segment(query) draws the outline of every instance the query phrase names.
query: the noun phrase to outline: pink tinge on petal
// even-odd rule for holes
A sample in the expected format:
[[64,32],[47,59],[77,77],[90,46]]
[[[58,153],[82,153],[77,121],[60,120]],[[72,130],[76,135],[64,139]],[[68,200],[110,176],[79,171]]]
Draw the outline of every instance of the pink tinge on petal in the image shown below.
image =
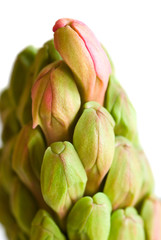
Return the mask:
[[[108,58],[101,45],[91,30],[83,23],[79,21],[71,19],[61,19],[56,22],[53,28],[54,33],[54,43],[55,47],[69,67],[73,70],[78,70],[73,72],[77,75],[77,72],[83,84],[83,87],[88,86],[84,88],[87,96],[87,100],[93,100],[97,101],[102,105],[104,100],[104,96],[107,86],[110,74],[111,74],[111,66]],[[85,64],[83,54],[84,56],[84,52],[87,53],[88,57],[89,57],[87,62],[90,67],[84,66]],[[78,50],[74,47],[75,43],[79,46],[78,41],[81,42],[83,47]],[[94,78],[92,79],[89,73],[90,73],[91,65],[94,73]],[[66,41],[65,37],[63,37],[63,32],[68,35],[69,39]],[[77,65],[73,57],[78,57]],[[71,31],[69,35],[69,29],[72,29],[76,36]],[[62,27],[63,31],[55,31]],[[82,56],[78,56],[79,51],[80,52],[83,53]],[[70,48],[68,43],[68,41],[70,41]],[[70,49],[76,49],[72,52]],[[89,83],[93,83],[93,87]],[[83,79],[82,76],[87,76]],[[80,69],[78,64],[78,63],[80,63]],[[83,52],[82,51],[82,49],[86,50]],[[88,91],[89,87],[91,90]],[[75,67],[72,66],[75,64]],[[68,52],[68,57],[67,55]],[[89,94],[90,91],[90,96]]]
[[43,103],[43,104],[45,107],[46,112],[51,112],[52,104],[52,94],[51,83],[49,82],[46,89],[44,93],[43,100],[42,99]]
[[106,85],[107,85],[109,77],[109,76],[111,73],[111,66],[108,58],[101,45],[91,30],[84,24],[78,21],[74,21],[69,25],[77,32],[84,42],[90,54],[93,61],[96,73],[96,74],[101,81]]
[[40,116],[43,127],[49,126],[47,127],[50,128],[52,116],[52,100],[53,102],[52,95],[52,88],[51,83],[52,82],[48,81],[47,85],[42,98],[40,106]]
[[[63,59],[70,68],[79,79],[81,79],[80,84],[81,88],[83,85],[83,88],[87,94],[88,95],[93,92],[94,87],[95,83],[96,75],[92,59],[82,39],[75,30],[74,30],[69,26],[71,25],[67,25],[61,29],[55,32],[54,37],[54,43],[55,47],[60,54]],[[66,37],[63,37],[63,33],[64,35]]]
[[111,69],[111,65],[107,56],[102,47],[100,43],[97,39],[92,31],[83,23],[81,21],[75,20],[68,18],[62,18],[57,21],[54,26],[53,29],[54,33],[57,29],[67,26],[65,25],[70,25],[78,34],[84,42],[89,53],[93,61],[94,66],[97,77],[106,85],[107,85],[109,77],[112,71]]
[[68,24],[70,24],[73,20],[74,19],[67,18],[63,18],[58,20],[57,20],[54,26],[53,27],[53,32],[54,32],[58,29],[64,27]]
[[[42,81],[42,78],[38,78],[38,79],[34,84],[32,88],[31,96],[32,98],[32,112],[33,124],[33,128],[37,128],[35,127],[40,124],[40,115],[39,117],[40,112],[40,107],[41,109],[41,111],[44,112],[49,113],[49,114],[45,114],[45,118],[50,118],[50,116],[48,116],[51,112],[52,104],[52,91],[50,81],[46,86],[46,81]],[[44,74],[43,76],[45,76]]]
[[32,101],[33,106],[32,104],[32,111],[33,125],[33,129],[37,127],[38,123],[37,108],[39,103],[36,100],[37,91],[39,87],[39,82],[37,82],[39,81],[35,82],[34,86],[33,84],[31,95]]

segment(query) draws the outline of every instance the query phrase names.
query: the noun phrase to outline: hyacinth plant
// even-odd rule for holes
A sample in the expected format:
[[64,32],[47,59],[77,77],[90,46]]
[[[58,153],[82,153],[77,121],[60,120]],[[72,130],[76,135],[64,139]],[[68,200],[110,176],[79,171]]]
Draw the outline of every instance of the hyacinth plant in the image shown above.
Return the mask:
[[161,240],[161,202],[154,194],[154,182],[152,173],[145,154],[140,144],[137,130],[136,113],[126,93],[116,78],[113,64],[107,52],[97,39],[91,30],[83,23],[76,20],[63,18],[57,21],[53,27],[54,39],[48,41],[39,49],[30,46],[21,51],[16,58],[8,87],[1,93],[0,104],[0,109],[2,125],[2,147],[0,151],[0,221],[5,228],[8,239],[13,240],[126,240]]

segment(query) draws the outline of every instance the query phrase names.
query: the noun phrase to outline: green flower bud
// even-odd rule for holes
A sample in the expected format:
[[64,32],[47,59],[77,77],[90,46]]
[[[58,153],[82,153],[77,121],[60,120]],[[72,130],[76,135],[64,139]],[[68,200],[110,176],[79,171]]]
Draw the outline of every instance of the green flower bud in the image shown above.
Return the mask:
[[[25,237],[25,235],[18,226],[15,219],[14,218],[11,212],[10,207],[10,199],[9,195],[5,192],[2,186],[0,186],[0,223],[2,223],[5,228],[6,234],[10,240],[28,240]],[[24,236],[24,238],[21,237],[21,238],[18,236]]]
[[31,222],[35,215],[38,208],[34,198],[33,197],[29,191],[21,182],[18,178],[15,178],[13,184],[11,195],[11,206],[12,212],[17,222],[20,227],[25,233],[29,235],[30,231]]
[[146,237],[147,240],[160,240],[161,238],[161,201],[155,197],[152,196],[148,198],[144,201],[141,211],[141,215],[144,221],[144,225],[145,229]]
[[102,107],[102,106],[95,102],[89,102],[84,105],[84,110],[79,120],[78,121],[74,131],[73,139],[73,143],[86,171],[88,179],[87,183],[86,192],[89,196],[97,192],[102,181],[111,166],[114,154],[115,140],[113,128],[114,128],[114,122],[111,116],[106,109]]
[[6,227],[4,228],[8,228],[10,227],[11,229],[11,226],[16,226],[14,219],[10,210],[9,196],[4,190],[1,184],[0,187],[0,222]]
[[35,197],[38,201],[40,203],[43,201],[41,193],[40,185],[39,181],[40,177],[40,173],[41,165],[43,159],[43,155],[46,147],[41,132],[37,129],[32,129],[32,125],[33,124],[29,123],[22,128],[18,136],[17,137],[13,153],[12,162],[12,166],[14,170],[17,174],[21,180],[31,191],[34,195]]
[[9,93],[9,89],[4,89],[0,96],[0,109],[1,119],[3,124],[2,133],[2,139],[5,144],[12,136],[13,136],[19,131],[20,127],[20,125],[17,118],[16,114],[15,107],[12,102]]
[[74,81],[72,73],[68,67],[63,61],[59,61],[51,64],[42,70],[37,79],[32,89],[32,107],[33,125],[34,129],[37,125],[40,125],[46,137],[48,144],[50,144],[55,141],[60,141],[69,140],[71,133],[71,128],[74,120],[79,110],[80,106],[80,96],[76,85]]
[[150,167],[149,163],[143,150],[139,148],[139,149],[135,150],[137,151],[137,155],[139,159],[139,162],[141,166],[142,176],[142,181],[143,179],[142,183],[139,199],[140,202],[141,200],[149,195],[151,195],[154,189],[154,180],[151,168]]
[[17,118],[16,115],[14,108],[13,110],[9,111],[7,115],[6,116],[5,121],[3,125],[2,133],[2,137],[3,143],[5,143],[12,137],[17,134],[20,129],[20,123],[19,123]]
[[36,215],[32,222],[31,232],[30,237],[31,235],[30,240],[48,240],[46,239],[55,240],[64,240],[66,239],[62,233],[61,232],[59,228],[54,221],[50,215],[44,210],[39,210]]
[[48,51],[48,64],[55,61],[60,60],[62,59],[59,53],[55,48],[53,39],[52,39],[48,41],[44,44],[44,49],[45,47]]
[[9,94],[9,90],[7,89],[5,89],[1,92],[0,97],[0,109],[1,119],[4,124],[5,122],[5,120],[8,115],[8,113],[12,110],[10,109],[14,109],[14,107]]
[[10,91],[10,95],[15,106],[17,106],[18,103],[19,105],[20,98],[25,86],[26,81],[26,77],[29,69],[34,60],[37,51],[34,47],[30,46],[26,48],[21,52],[19,53],[16,59],[14,64],[13,69],[11,76],[9,89]]
[[109,198],[112,204],[112,207],[114,210],[118,208],[122,208],[135,205],[139,198],[142,182],[142,170],[139,161],[140,161],[137,156],[135,148],[133,146],[126,138],[122,137],[116,137],[116,144],[114,158],[108,175],[106,181],[104,188],[104,192]]
[[92,240],[96,239],[103,240],[107,240],[109,235],[110,229],[110,224],[111,204],[109,200],[106,195],[100,192],[94,195],[93,198],[89,197],[84,197],[77,201],[76,203],[69,214],[68,218],[67,219],[67,230],[68,236],[70,240],[81,240],[85,239]]
[[109,240],[145,240],[145,236],[143,222],[140,216],[138,215],[136,210],[132,207],[129,207],[125,209],[126,210],[120,209],[118,210],[113,213],[111,219],[111,229],[110,233]]
[[4,189],[9,195],[12,187],[13,181],[13,180],[15,176],[15,172],[12,169],[12,158],[13,150],[15,143],[16,137],[14,137],[5,144],[2,150],[0,158],[0,180],[1,186],[2,184]]
[[57,213],[60,219],[63,219],[72,205],[76,201],[83,196],[86,184],[87,179],[85,171],[81,162],[72,144],[68,142],[55,142],[48,147],[45,153],[42,165],[41,172],[41,188],[44,199],[49,206]]
[[59,54],[56,50],[54,46],[53,40],[49,40],[51,41],[46,42],[42,48],[40,48],[36,55],[35,59],[29,70],[27,75],[27,79],[24,90],[19,103],[17,107],[17,115],[22,125],[23,125],[29,122],[32,118],[32,113],[31,108],[32,104],[31,97],[31,89],[40,71],[46,66],[51,63],[60,59],[61,59],[60,55]]
[[114,129],[116,137],[117,136],[123,136],[125,137],[137,145],[138,141],[137,127],[136,120],[136,114],[134,109],[124,90],[116,79],[112,74],[110,78],[106,94],[104,106],[110,112],[114,119],[116,124],[115,125],[115,129]]

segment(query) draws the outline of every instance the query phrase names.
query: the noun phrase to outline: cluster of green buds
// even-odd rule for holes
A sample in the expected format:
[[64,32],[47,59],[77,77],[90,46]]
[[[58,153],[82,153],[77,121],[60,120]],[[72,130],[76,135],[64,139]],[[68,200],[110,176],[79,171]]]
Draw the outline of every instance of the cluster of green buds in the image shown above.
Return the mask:
[[9,85],[1,94],[0,101],[0,109],[2,125],[2,147],[0,151],[0,222],[4,225],[8,239],[13,240],[124,240],[161,240],[161,202],[154,194],[154,180],[148,161],[139,141],[135,111],[126,93],[116,78],[112,62],[107,52],[97,39],[93,33],[86,25],[79,21],[71,19],[59,19],[53,27],[54,39],[48,41],[39,49],[29,46],[19,53],[14,64]]

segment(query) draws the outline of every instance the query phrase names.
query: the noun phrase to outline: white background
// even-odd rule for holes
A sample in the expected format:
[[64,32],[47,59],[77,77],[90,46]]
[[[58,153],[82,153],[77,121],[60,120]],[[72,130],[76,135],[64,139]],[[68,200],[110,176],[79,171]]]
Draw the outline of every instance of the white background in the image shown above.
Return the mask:
[[[99,40],[104,44],[111,56],[115,66],[116,72],[116,76],[126,90],[137,112],[138,124],[141,142],[148,157],[154,174],[156,184],[155,191],[158,196],[161,197],[161,108],[161,15],[161,8],[160,1],[152,0],[148,1],[138,0],[133,1],[127,0],[118,1],[112,0],[111,1],[105,0],[94,1],[90,0],[63,0],[51,1],[47,0],[43,1],[17,1],[19,0],[9,1],[1,1],[0,8],[0,90],[7,85],[13,61],[17,53],[27,45],[32,44],[39,47],[47,40],[53,37],[52,28],[56,20],[63,17],[75,18],[84,22],[92,29]],[[0,239],[3,240],[2,234],[0,231]]]

